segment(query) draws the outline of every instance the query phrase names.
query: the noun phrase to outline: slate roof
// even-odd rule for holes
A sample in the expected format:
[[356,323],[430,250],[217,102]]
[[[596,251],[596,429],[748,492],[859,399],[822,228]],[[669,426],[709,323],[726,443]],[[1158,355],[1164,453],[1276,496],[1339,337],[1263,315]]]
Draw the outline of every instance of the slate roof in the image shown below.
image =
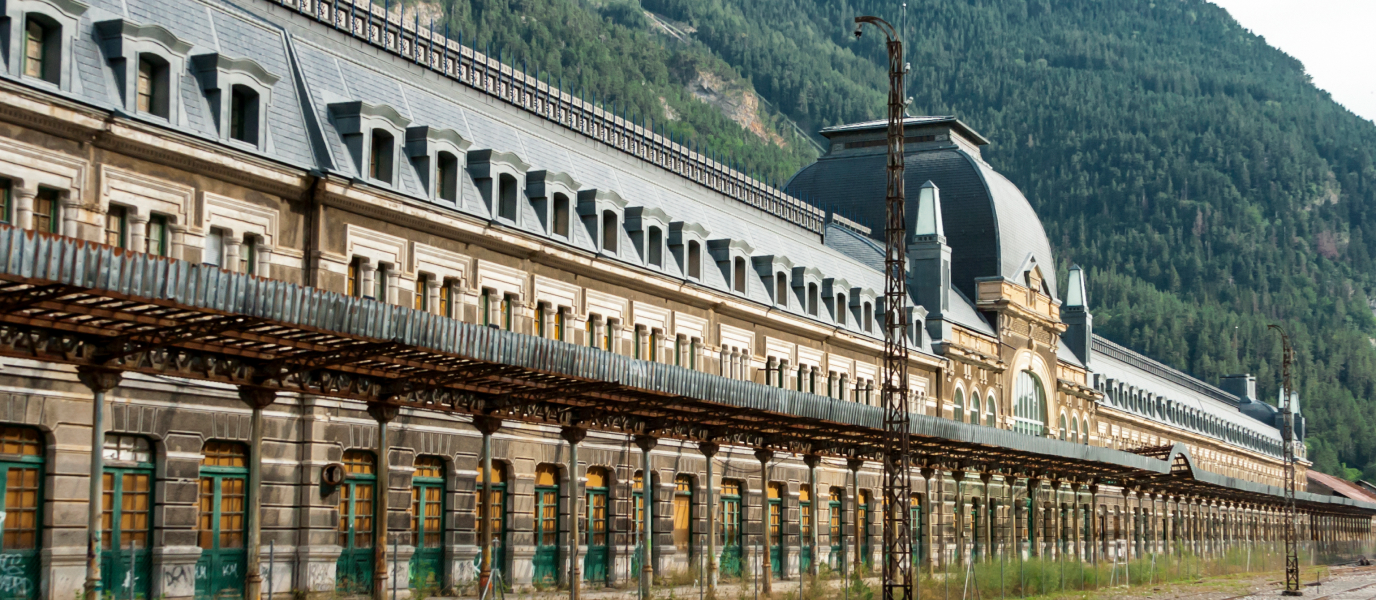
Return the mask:
[[[82,15],[74,44],[76,78],[68,97],[104,110],[120,111],[121,103],[111,65],[92,31],[94,22],[123,18],[142,24],[160,24],[192,46],[180,81],[184,118],[162,119],[141,114],[120,115],[213,142],[219,141],[211,106],[195,75],[190,57],[209,52],[253,60],[277,77],[269,107],[267,137],[259,155],[289,166],[357,179],[360,174],[330,114],[330,104],[357,100],[389,106],[416,125],[455,130],[472,144],[469,150],[489,149],[516,154],[535,170],[567,173],[586,188],[615,191],[633,207],[661,208],[671,220],[700,224],[709,231],[709,240],[727,238],[747,242],[760,255],[785,255],[797,266],[817,268],[825,277],[839,277],[881,296],[884,282],[880,270],[826,244],[818,234],[745,205],[740,200],[687,182],[680,176],[640,159],[635,159],[549,122],[533,124],[528,113],[501,103],[465,84],[390,54],[339,31],[301,18],[271,2],[252,0],[236,3],[220,0],[91,0],[89,9]],[[436,210],[453,211],[492,220],[470,173],[461,172],[460,202],[455,206],[435,205]],[[398,179],[394,191],[419,202],[431,203],[412,162],[398,159]],[[703,278],[695,283],[731,294],[725,277],[704,252]],[[595,241],[587,229],[575,226],[569,241],[551,237],[548,241],[596,253]],[[623,227],[615,259],[653,270],[639,255]],[[768,289],[758,277],[750,276],[746,295],[750,300],[774,306]],[[545,235],[531,203],[521,203],[523,230],[533,235]],[[803,297],[791,298],[786,311],[807,319]],[[881,327],[868,334],[859,330],[860,318],[847,318],[846,330],[878,338]],[[666,260],[663,273],[686,279],[674,260]],[[838,321],[824,309],[817,319],[835,327]],[[0,77],[22,83],[34,83],[7,72]]]
[[[1105,392],[1104,403],[1118,409],[1171,425],[1277,456],[1282,440],[1278,429],[1253,419],[1239,411],[1237,398],[1227,392],[1099,336],[1093,336],[1094,352],[1089,366],[1095,376],[1095,387]],[[1187,415],[1204,417],[1234,431],[1249,434],[1255,440],[1261,442],[1260,447],[1255,447],[1244,439],[1230,437],[1227,431],[1219,431],[1211,427],[1196,427]],[[1144,393],[1155,394],[1152,402],[1126,402],[1117,389],[1119,385],[1134,387]]]
[[[1035,257],[1052,297],[1057,297],[1053,255],[1038,216],[1016,186],[965,147],[954,143],[914,144],[904,150],[904,181],[907,194],[906,215],[910,231],[917,220],[917,189],[929,179],[940,188],[944,230],[952,252],[951,283],[968,297],[976,297],[976,279],[998,275],[1021,283],[1021,270],[1029,256]],[[797,173],[788,183],[785,191],[805,197],[828,211],[838,212],[872,229],[872,236],[883,236],[886,188],[886,150],[884,146],[849,149],[835,142],[826,155]],[[926,120],[912,119],[909,124],[960,123],[948,116]],[[857,132],[874,130],[870,124],[857,124]]]

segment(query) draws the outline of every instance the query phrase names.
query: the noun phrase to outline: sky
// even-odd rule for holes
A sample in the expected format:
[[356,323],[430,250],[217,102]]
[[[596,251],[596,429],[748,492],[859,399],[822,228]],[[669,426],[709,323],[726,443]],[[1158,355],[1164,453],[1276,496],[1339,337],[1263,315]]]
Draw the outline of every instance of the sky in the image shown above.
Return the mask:
[[1329,92],[1336,101],[1359,116],[1376,122],[1376,0],[1210,0],[1224,8],[1244,27],[1265,38],[1268,44],[1281,50],[1302,62],[1316,86]]

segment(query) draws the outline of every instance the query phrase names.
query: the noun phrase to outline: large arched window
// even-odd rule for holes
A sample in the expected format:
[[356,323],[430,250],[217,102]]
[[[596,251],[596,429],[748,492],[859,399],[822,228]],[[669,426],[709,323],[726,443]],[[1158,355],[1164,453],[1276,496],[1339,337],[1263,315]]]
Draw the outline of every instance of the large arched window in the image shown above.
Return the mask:
[[952,413],[952,419],[956,421],[964,421],[964,399],[963,390],[957,389],[954,394]]
[[1024,370],[1019,374],[1015,389],[1015,420],[1014,429],[1022,433],[1039,436],[1044,434],[1046,426],[1046,401],[1044,388],[1039,378],[1033,372]]
[[986,420],[985,425],[989,427],[996,427],[997,423],[996,406],[996,399],[991,391],[986,401]]
[[972,424],[979,425],[981,416],[981,401],[977,390],[971,394],[969,412],[970,421]]

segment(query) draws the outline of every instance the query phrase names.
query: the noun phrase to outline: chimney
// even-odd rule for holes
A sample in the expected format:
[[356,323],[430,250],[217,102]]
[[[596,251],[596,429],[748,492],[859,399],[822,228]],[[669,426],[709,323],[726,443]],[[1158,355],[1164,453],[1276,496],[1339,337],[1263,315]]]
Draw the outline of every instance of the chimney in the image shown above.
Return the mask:
[[1220,386],[1223,390],[1239,398],[1243,403],[1257,401],[1256,388],[1256,381],[1255,377],[1249,374],[1239,374],[1235,375],[1228,375],[1221,377]]
[[[915,226],[908,245],[908,255],[911,283],[917,303],[924,308],[929,317],[934,317],[938,324],[943,313],[949,309],[951,258],[951,249],[946,243],[941,209],[939,188],[929,180],[918,189],[918,211]],[[933,339],[943,339],[939,330],[928,332]]]
[[1061,313],[1062,321],[1067,325],[1067,329],[1061,339],[1086,367],[1090,366],[1092,358],[1092,314],[1088,311],[1083,271],[1077,264],[1070,269],[1064,305]]

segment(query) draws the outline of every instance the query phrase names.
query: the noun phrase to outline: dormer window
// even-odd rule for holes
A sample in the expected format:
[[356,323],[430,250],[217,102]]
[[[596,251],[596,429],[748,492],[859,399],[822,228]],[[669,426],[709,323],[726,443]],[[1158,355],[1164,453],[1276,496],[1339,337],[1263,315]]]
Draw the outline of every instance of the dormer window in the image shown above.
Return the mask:
[[745,259],[741,257],[734,258],[733,279],[733,288],[736,293],[746,294],[746,266]]
[[647,239],[647,248],[646,250],[649,264],[658,267],[663,267],[663,234],[661,229],[657,227],[650,227]]
[[701,244],[695,240],[688,243],[687,258],[687,276],[693,279],[701,279]]
[[836,302],[836,319],[837,323],[843,326],[847,324],[847,315],[849,308],[845,294],[838,294]]
[[807,314],[814,317],[818,316],[819,290],[818,285],[814,283],[809,283],[807,287]]
[[865,332],[872,333],[873,327],[873,313],[872,304],[866,301],[863,305],[863,328]]
[[552,210],[552,234],[568,238],[570,235],[570,202],[569,197],[561,193],[554,195]]
[[174,91],[179,89],[179,76],[185,69],[185,59],[193,44],[179,38],[165,27],[155,24],[141,24],[125,19],[113,19],[96,23],[95,28],[105,54],[113,68],[116,84],[122,96],[124,110],[130,113],[161,118],[179,124],[178,95]]
[[[192,57],[194,68],[209,101],[214,122],[221,139],[246,144],[259,149],[263,148],[267,137],[266,120],[271,101],[271,92],[279,78],[251,59],[229,57],[216,52]],[[360,107],[345,103],[330,106],[340,119],[336,123],[341,135],[361,137],[361,129],[372,114],[369,106],[360,113]],[[357,162],[362,150],[349,147]]]
[[784,307],[788,306],[787,298],[788,288],[788,282],[787,275],[783,273],[777,273],[775,276],[775,303],[780,306]]
[[395,142],[391,134],[381,129],[373,129],[371,139],[372,139],[368,174],[370,178],[390,184],[392,183],[393,161],[392,153]]
[[604,210],[602,214],[601,224],[602,240],[601,249],[606,252],[615,254],[617,251],[617,245],[619,225],[617,215],[613,210]]
[[410,121],[388,105],[375,105],[360,101],[332,103],[329,108],[334,118],[336,128],[342,136],[359,176],[367,178],[370,182],[391,187],[397,185],[396,160],[400,145],[399,141],[406,131]]
[[39,79],[57,85],[59,81],[61,65],[60,55],[61,33],[61,26],[40,15],[30,15],[26,21],[24,35],[23,72],[25,76]]
[[517,220],[517,183],[515,178],[508,174],[503,174],[498,177],[499,182],[498,189],[498,209],[497,213],[498,217],[512,221]]
[[236,85],[232,87],[231,97],[229,134],[230,139],[256,145],[258,141],[259,99],[258,93],[246,85]]
[[458,197],[458,177],[459,163],[458,159],[453,153],[440,151],[437,155],[436,176],[437,197],[450,202],[456,202]]
[[170,113],[169,92],[169,70],[167,62],[161,58],[151,53],[143,53],[139,55],[137,79],[137,111],[168,119]]

